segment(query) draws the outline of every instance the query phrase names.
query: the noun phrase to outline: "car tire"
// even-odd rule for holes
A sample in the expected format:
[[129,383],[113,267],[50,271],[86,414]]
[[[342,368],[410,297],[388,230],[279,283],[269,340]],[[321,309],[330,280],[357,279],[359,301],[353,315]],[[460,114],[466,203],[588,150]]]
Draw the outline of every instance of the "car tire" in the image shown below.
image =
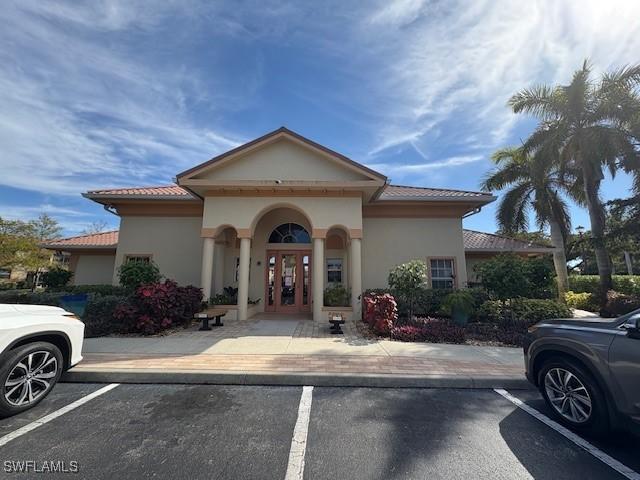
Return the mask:
[[[575,431],[598,437],[606,434],[610,428],[608,410],[604,394],[592,375],[579,363],[563,357],[556,357],[545,361],[540,370],[538,378],[538,385],[547,405],[553,416],[558,422]],[[556,386],[560,384],[558,374],[562,378],[563,372],[569,374],[563,378],[569,378],[568,385],[564,387],[566,392],[558,392]],[[590,402],[590,410],[587,409],[587,398]],[[588,417],[582,414],[587,411]]]
[[0,370],[0,418],[11,416],[32,408],[46,397],[58,381],[62,373],[64,364],[63,355],[57,346],[47,342],[34,342],[16,348],[5,353],[2,359]]

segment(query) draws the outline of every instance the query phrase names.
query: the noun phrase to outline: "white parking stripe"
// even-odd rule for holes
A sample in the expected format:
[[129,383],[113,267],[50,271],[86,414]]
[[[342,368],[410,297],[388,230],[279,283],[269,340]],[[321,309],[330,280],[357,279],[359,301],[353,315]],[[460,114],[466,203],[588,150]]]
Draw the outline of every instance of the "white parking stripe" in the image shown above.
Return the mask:
[[303,480],[305,458],[306,446],[311,407],[313,386],[304,386],[299,404],[298,415],[292,438],[288,464],[285,480]]
[[95,398],[117,387],[119,384],[115,383],[106,386],[79,399],[62,408],[47,415],[6,435],[0,438],[0,447],[21,436],[73,410]]
[[521,409],[556,431],[625,477],[631,480],[640,480],[640,474],[610,456],[579,436],[558,423],[552,420],[535,409],[520,400],[503,389],[494,389],[494,391],[508,400]]

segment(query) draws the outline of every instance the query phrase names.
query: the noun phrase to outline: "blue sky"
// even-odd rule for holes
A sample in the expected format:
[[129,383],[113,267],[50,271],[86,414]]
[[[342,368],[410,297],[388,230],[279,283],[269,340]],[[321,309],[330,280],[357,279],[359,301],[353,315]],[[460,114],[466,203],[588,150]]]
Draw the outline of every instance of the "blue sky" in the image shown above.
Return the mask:
[[[79,2],[21,0],[2,4],[0,20],[0,217],[29,219],[47,211],[62,223],[66,234],[75,234],[99,219],[116,228],[119,219],[79,195],[92,188],[169,184],[176,173],[283,125],[388,175],[394,183],[477,190],[495,149],[520,143],[534,125],[531,119],[512,114],[505,104],[514,92],[537,83],[564,83],[587,56],[597,72],[640,60],[640,16],[640,1],[479,1],[329,1],[325,2],[241,1],[228,2],[111,0]],[[467,228],[495,231],[494,205],[464,221]],[[628,195],[631,181],[622,175],[603,184],[604,199]],[[573,207],[573,224],[589,225],[587,213]]]

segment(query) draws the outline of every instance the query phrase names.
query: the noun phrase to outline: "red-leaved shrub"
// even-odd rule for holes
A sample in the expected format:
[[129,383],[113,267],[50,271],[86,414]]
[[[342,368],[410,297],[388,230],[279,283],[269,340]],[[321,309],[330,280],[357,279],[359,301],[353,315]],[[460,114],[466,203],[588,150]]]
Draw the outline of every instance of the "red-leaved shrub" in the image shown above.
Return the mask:
[[397,320],[398,316],[397,304],[394,297],[387,293],[382,294],[380,293],[369,292],[363,296],[363,321],[370,325],[375,333],[379,335],[388,335],[391,329]]
[[448,320],[442,319],[427,318],[425,319],[420,319],[416,324],[399,326],[393,327],[390,332],[391,338],[403,341],[418,342],[445,343],[464,343],[466,339],[466,333],[464,328],[457,325]]
[[138,287],[128,304],[119,305],[114,313],[114,317],[122,321],[123,325],[129,325],[128,330],[148,335],[155,334],[170,327],[180,325],[187,326],[192,321],[193,317],[202,307],[202,290],[193,286],[180,287],[175,281],[167,280],[162,283],[154,283]]

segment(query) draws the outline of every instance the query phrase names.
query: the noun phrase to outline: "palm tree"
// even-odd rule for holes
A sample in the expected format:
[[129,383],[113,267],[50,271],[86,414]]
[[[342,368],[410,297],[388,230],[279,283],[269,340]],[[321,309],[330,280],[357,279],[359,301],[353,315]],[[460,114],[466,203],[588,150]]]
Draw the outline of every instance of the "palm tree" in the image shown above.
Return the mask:
[[523,90],[512,97],[509,102],[515,113],[531,113],[542,121],[523,146],[525,151],[532,152],[542,149],[557,151],[560,173],[566,169],[581,172],[580,182],[590,217],[592,237],[600,279],[600,299],[601,308],[606,302],[606,292],[612,288],[611,263],[604,240],[605,226],[605,212],[599,193],[605,167],[613,175],[620,169],[640,177],[640,127],[640,98],[637,91],[640,81],[640,65],[628,67],[603,75],[599,81],[592,82],[590,68],[586,60],[581,69],[576,71],[570,85],[553,87],[543,86]]
[[482,190],[500,190],[510,187],[499,204],[496,217],[499,225],[506,232],[528,231],[528,213],[531,208],[535,214],[537,222],[541,230],[548,225],[554,250],[553,257],[557,280],[559,297],[564,299],[564,294],[568,289],[568,278],[565,246],[570,228],[570,218],[567,205],[560,192],[572,189],[566,182],[569,178],[568,173],[560,177],[551,157],[542,155],[530,156],[521,148],[508,148],[497,151],[492,158],[497,167],[488,174],[482,184]]

